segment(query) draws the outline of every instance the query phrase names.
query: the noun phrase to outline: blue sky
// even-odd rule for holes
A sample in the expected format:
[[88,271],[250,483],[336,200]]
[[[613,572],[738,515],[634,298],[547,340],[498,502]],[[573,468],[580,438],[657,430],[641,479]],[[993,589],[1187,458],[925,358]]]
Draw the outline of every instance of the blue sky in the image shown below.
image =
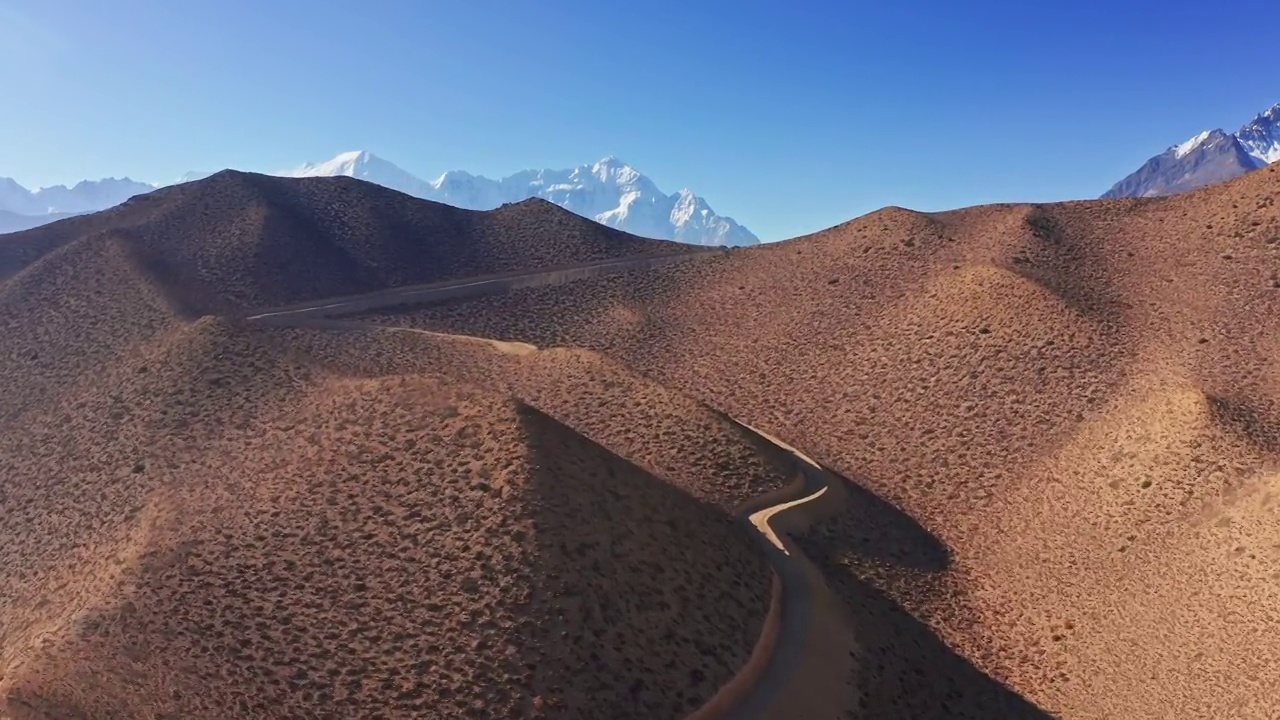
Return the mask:
[[234,167],[268,172],[365,148],[424,178],[456,167],[496,177],[528,167],[567,167],[614,154],[633,164],[669,192],[688,186],[768,240],[814,231],[889,204],[928,210],[999,201],[1033,201],[1093,197],[1160,150],[1211,126],[1234,130],[1280,98],[1270,30],[1280,26],[1280,2],[1234,2],[1228,12],[1188,0],[843,3],[607,1],[367,0],[359,3],[307,1],[0,0],[0,173],[32,187],[121,174],[149,181],[169,181],[187,171]]

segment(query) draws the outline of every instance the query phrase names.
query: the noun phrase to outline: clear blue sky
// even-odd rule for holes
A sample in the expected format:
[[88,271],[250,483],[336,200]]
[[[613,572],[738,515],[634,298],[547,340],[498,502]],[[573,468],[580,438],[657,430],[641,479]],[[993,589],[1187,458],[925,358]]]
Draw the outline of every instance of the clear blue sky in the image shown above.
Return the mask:
[[987,202],[1094,197],[1163,148],[1210,127],[1237,128],[1280,98],[1272,31],[1280,25],[1280,2],[1234,2],[1220,8],[1188,0],[957,2],[951,0],[821,3],[737,1],[494,0],[321,2],[313,0],[0,0],[0,173],[32,187],[121,174],[149,181],[170,181],[184,172],[225,167],[270,171],[365,148],[425,178],[456,167],[496,177],[527,167],[567,167],[614,154],[633,164],[669,192],[688,186],[768,240],[814,231],[888,204],[931,210]]

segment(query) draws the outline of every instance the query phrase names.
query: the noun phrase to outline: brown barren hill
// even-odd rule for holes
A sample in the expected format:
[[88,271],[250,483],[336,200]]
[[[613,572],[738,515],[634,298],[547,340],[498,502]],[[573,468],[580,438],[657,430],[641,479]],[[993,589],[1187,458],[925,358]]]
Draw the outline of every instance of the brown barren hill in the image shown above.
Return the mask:
[[1273,169],[1174,198],[992,206],[928,214],[892,207],[811,236],[636,275],[588,279],[569,287],[532,288],[478,300],[374,316],[374,322],[590,349],[662,384],[777,434],[838,470],[856,491],[847,513],[803,541],[875,648],[858,648],[866,666],[853,681],[867,688],[849,717],[985,717],[1047,713],[1067,718],[1272,717],[1280,669],[1274,633],[1280,615],[1280,243],[1280,171]]
[[[770,566],[733,509],[787,485],[796,468],[730,416],[782,439],[831,468],[845,491],[844,512],[797,540],[836,597],[850,661],[848,718],[1274,717],[1280,662],[1273,637],[1280,606],[1280,172],[1264,171],[1175,198],[982,207],[928,214],[890,207],[812,236],[671,265],[336,321],[313,317],[272,327],[237,320],[247,310],[514,271],[686,250],[610,231],[545,203],[522,203],[484,214],[454,210],[346,179],[291,180],[229,172],[141,197],[112,211],[0,238],[0,457],[0,717],[683,717],[713,696],[750,657],[769,609]],[[830,692],[796,677],[791,694]]]
[[6,351],[0,354],[0,379],[7,391],[0,401],[0,423],[72,384],[78,375],[92,374],[99,365],[178,322],[206,315],[237,315],[253,308],[490,274],[654,254],[692,252],[689,246],[639,238],[597,224],[537,199],[485,212],[460,210],[347,178],[287,179],[224,170],[205,180],[162,189],[133,199],[116,208],[0,238],[0,322]]
[[664,241],[643,239],[595,223],[537,198],[479,213],[416,198],[366,182],[345,177],[292,179],[226,170],[202,180],[157,190],[99,214],[74,218],[0,238],[0,282],[56,248],[105,232],[114,236],[138,266],[150,274],[188,316],[200,316],[488,274],[657,253],[694,252],[699,248]]
[[695,400],[646,381],[594,354],[514,354],[483,340],[345,328],[256,328],[234,319],[248,307],[483,274],[674,250],[671,245],[615,233],[544,203],[519,204],[488,213],[465,213],[348,181],[292,181],[225,173],[39,234],[10,236],[14,273],[1,283],[0,457],[0,717],[637,717],[682,717],[711,697],[750,656],[768,610],[771,576],[766,560],[730,509],[743,498],[788,480],[734,426]]
[[748,656],[765,612],[769,571],[744,531],[728,514],[689,495],[602,447],[554,417],[500,392],[428,375],[345,378],[292,360],[270,333],[244,335],[215,321],[202,321],[149,357],[159,370],[114,384],[116,398],[77,400],[78,415],[40,439],[46,443],[93,436],[91,429],[115,428],[110,437],[56,454],[13,453],[24,483],[6,500],[5,543],[5,600],[3,693],[10,707],[43,710],[55,717],[567,717],[679,717],[711,695]]

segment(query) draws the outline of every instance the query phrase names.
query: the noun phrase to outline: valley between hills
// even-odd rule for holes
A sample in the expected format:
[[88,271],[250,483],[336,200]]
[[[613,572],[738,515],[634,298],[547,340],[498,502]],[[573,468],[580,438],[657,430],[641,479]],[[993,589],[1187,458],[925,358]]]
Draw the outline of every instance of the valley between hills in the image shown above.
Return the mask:
[[807,237],[746,248],[710,249],[634,237],[535,198],[486,212],[457,209],[349,178],[282,178],[229,171],[136,197],[115,208],[0,237],[0,454],[0,717],[15,720],[82,718],[1271,718],[1280,671],[1280,335],[1280,176],[1272,166],[1176,197],[983,206],[930,214],[889,207]]

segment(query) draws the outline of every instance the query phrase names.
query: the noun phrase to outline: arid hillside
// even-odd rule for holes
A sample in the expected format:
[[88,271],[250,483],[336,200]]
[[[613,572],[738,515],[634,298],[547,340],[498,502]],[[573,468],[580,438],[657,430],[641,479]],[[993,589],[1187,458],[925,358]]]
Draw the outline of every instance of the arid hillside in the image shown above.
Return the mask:
[[458,211],[344,179],[290,180],[229,172],[0,241],[0,718],[594,717],[683,718],[713,697],[751,657],[771,608],[771,566],[737,509],[796,480],[795,460],[733,421],[740,420],[789,442],[837,472],[844,512],[797,540],[837,600],[841,662],[849,662],[847,718],[1273,718],[1280,666],[1273,637],[1280,607],[1280,173],[1264,171],[1171,199],[979,207],[929,215],[891,207],[804,239],[704,256],[687,263],[360,317],[267,326],[239,320],[248,309],[508,271],[682,250],[612,232],[544,203],[522,203],[484,214]]
[[602,226],[541,200],[529,200],[485,212],[469,211],[415,198],[369,183],[347,178],[290,179],[225,170],[201,181],[164,188],[102,213],[75,218],[0,238],[0,281],[15,274],[53,250],[74,243],[110,242],[119,245],[130,261],[153,278],[177,309],[192,317],[478,275],[651,253],[695,251],[699,248],[669,242],[643,239]]
[[476,340],[368,330],[254,328],[233,320],[247,307],[427,281],[681,249],[612,232],[543,202],[523,203],[488,213],[462,212],[344,180],[283,180],[227,173],[131,202],[128,207],[0,240],[20,269],[0,284],[0,457],[0,718],[126,717],[682,717],[712,696],[749,657],[768,609],[769,567],[731,510],[740,500],[785,484],[791,470],[762,457],[735,425],[694,400],[654,385],[591,353],[518,355]]
[[69,219],[22,233],[0,237],[0,329],[4,334],[5,352],[0,353],[0,379],[7,391],[0,401],[0,424],[123,352],[176,324],[206,315],[238,315],[253,308],[515,270],[572,264],[638,255],[693,251],[697,248],[636,237],[595,224],[545,201],[533,200],[485,212],[464,211],[347,178],[286,179],[225,170],[205,180],[162,189],[101,213]]
[[[766,561],[723,505],[784,479],[730,424],[698,405],[606,367],[595,382],[628,383],[635,391],[612,425],[597,403],[611,388],[577,384],[579,359],[562,372],[553,358],[509,356],[475,341],[376,331],[242,330],[208,317],[134,346],[93,377],[29,411],[0,437],[6,462],[0,552],[0,717],[562,717],[682,717],[707,699],[747,660],[766,614],[770,579]],[[615,432],[610,448],[569,422],[584,421],[592,431]],[[704,469],[716,469],[725,483],[712,483]]]
[[[980,207],[931,215],[891,207],[812,236],[634,276],[618,276],[375,317],[375,322],[593,350],[659,383],[779,435],[836,468],[867,498],[803,541],[870,641],[899,654],[885,618],[901,618],[904,638],[920,636],[905,618],[918,617],[951,648],[1043,709],[1061,718],[1272,717],[1280,660],[1272,635],[1280,617],[1280,197],[1280,173],[1273,169],[1175,198]],[[872,685],[859,717],[953,717],[955,694],[929,674],[950,661],[944,654],[878,661],[880,671],[901,676]]]

